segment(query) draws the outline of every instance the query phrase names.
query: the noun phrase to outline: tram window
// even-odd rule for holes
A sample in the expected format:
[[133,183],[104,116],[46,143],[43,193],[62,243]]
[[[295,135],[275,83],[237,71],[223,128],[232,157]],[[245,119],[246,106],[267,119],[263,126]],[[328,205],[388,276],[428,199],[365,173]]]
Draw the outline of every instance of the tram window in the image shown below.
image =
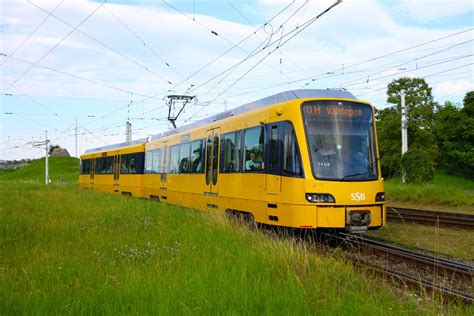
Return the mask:
[[121,174],[128,174],[129,172],[129,155],[122,155],[121,158]]
[[153,171],[153,156],[154,150],[150,150],[145,152],[145,168],[144,173],[147,174],[152,173]]
[[96,158],[95,173],[98,174],[103,174],[105,169],[104,168],[104,158]]
[[91,160],[89,159],[85,161],[85,165],[84,169],[85,173],[89,174],[91,171]]
[[113,172],[113,157],[105,157],[104,160],[103,169],[103,173],[108,174],[112,174]]
[[84,162],[85,163],[84,168],[84,173],[89,174],[91,173],[91,166],[92,164],[91,159],[89,159]]
[[196,140],[198,141],[193,141],[191,145],[191,160],[192,158],[191,165],[191,172],[196,173],[202,173],[203,169],[203,140]]
[[144,172],[144,164],[145,154],[144,152],[140,152],[135,154],[136,160],[136,173],[139,174],[143,174]]
[[95,168],[95,172],[96,174],[100,174],[104,173],[103,170],[103,166],[104,158],[96,158]]
[[179,169],[179,173],[189,173],[190,165],[190,153],[191,143],[184,143],[180,145],[180,154]]
[[213,185],[217,185],[218,170],[219,150],[219,135],[217,134],[214,135],[213,154],[213,171],[212,169],[213,177]]
[[209,135],[207,139],[206,150],[206,185],[208,185],[210,184],[211,174],[211,165],[212,159],[211,161],[212,149],[212,139],[210,135]]
[[84,159],[86,160],[82,160],[81,165],[81,174],[89,174],[90,172],[90,167],[91,163],[90,159]]
[[136,158],[134,154],[127,154],[121,156],[121,173],[124,174],[132,174],[136,173]]
[[89,159],[84,162],[85,163],[84,168],[84,173],[88,174],[90,173],[91,165],[91,160]]
[[162,168],[163,150],[164,149],[159,148],[154,150],[153,149],[152,156],[152,169],[151,167],[152,173],[161,173],[163,172]]
[[170,173],[178,173],[179,169],[179,159],[180,149],[180,145],[175,145],[171,147],[170,154]]
[[[102,174],[107,174],[112,173],[112,168],[111,157],[105,157],[103,158],[102,159]],[[110,171],[109,169],[110,167]]]
[[[121,155],[120,162],[121,160],[121,174],[143,174],[144,170],[145,154],[144,152],[139,152],[141,153],[136,153]],[[111,158],[112,160],[112,157],[108,157]]]
[[163,156],[162,165],[161,169],[163,174],[169,173],[169,157],[170,153],[168,152],[170,151],[168,146],[165,146],[163,149]]
[[237,172],[242,170],[241,165],[241,135],[242,135],[241,131],[237,131],[235,135],[235,139],[234,156],[235,162],[234,167]]
[[129,155],[129,173],[132,174],[136,174],[137,172],[137,159],[136,155]]
[[285,128],[284,143],[284,152],[283,169],[283,173],[287,175],[294,176],[303,177],[303,172],[301,162],[301,158],[297,142],[295,133],[293,127],[291,123],[287,123]]
[[79,172],[80,174],[84,174],[84,164],[85,160],[81,159],[80,164],[80,168]]
[[96,161],[95,173],[98,174],[111,174],[112,172],[112,166],[113,162],[112,157],[104,157],[100,158],[97,158]]
[[223,135],[223,146],[222,150],[223,160],[223,166],[221,166],[221,172],[236,172],[240,171],[240,131],[237,132],[234,132]]
[[270,139],[270,147],[269,164],[268,168],[270,171],[274,171],[278,169],[278,125],[273,125],[275,126],[271,126]]
[[245,162],[244,165],[244,171],[259,171],[264,170],[264,165],[263,161],[264,153],[264,149],[265,131],[264,126],[260,126],[245,130],[244,137],[244,150],[245,148],[244,157]]

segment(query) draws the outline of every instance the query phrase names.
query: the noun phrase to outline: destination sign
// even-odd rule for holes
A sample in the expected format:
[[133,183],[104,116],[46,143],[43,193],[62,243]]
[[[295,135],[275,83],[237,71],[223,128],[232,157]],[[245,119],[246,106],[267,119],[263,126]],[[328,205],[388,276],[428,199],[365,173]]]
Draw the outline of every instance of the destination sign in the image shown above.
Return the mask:
[[190,134],[184,134],[186,135],[182,135],[181,138],[181,142],[186,142],[190,140]]
[[317,102],[310,102],[303,104],[303,112],[306,119],[339,119],[346,120],[350,119],[361,120],[371,120],[372,116],[372,112],[370,106],[365,104],[361,104],[350,102],[336,102],[332,101],[328,102],[322,101]]

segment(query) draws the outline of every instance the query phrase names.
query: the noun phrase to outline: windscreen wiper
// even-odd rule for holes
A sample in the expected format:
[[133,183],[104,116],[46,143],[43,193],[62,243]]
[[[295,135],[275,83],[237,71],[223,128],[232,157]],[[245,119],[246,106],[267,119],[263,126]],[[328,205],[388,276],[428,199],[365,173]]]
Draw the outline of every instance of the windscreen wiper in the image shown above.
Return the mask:
[[340,179],[341,181],[344,180],[349,177],[353,177],[363,175],[367,175],[368,173],[369,172],[366,172],[362,173],[358,173],[347,175]]

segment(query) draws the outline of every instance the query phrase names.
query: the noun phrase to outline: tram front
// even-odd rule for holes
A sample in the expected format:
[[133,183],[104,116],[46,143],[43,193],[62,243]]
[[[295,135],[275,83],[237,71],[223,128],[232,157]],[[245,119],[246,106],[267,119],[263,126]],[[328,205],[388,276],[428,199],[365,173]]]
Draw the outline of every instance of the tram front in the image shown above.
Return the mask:
[[[383,180],[380,175],[380,168],[377,147],[373,110],[369,104],[346,100],[315,100],[302,103],[302,109],[312,174],[312,178],[307,187],[306,201],[317,204],[318,219],[318,227],[344,227],[350,231],[364,231],[368,229],[383,226],[385,214],[385,198]],[[317,188],[316,192],[310,188]]]

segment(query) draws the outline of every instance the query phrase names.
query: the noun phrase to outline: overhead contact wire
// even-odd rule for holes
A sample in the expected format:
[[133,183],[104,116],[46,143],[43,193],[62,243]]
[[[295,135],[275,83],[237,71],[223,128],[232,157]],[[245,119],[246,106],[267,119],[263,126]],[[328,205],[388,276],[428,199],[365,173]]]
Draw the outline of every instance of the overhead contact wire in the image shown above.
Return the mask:
[[[33,36],[36,32],[48,19],[51,15],[52,14],[47,14],[45,18],[40,22],[20,44],[16,47],[0,65],[0,66],[6,63],[10,58],[12,56]],[[52,11],[53,14],[61,5],[64,1],[65,0],[61,0],[59,4],[57,4],[55,8]],[[30,0],[27,1],[30,2]]]
[[[40,62],[45,58],[56,48],[65,40],[72,34],[84,23],[91,17],[104,5],[107,0],[104,0],[96,9],[85,18],[78,24],[57,43],[51,48],[41,57],[29,68],[13,81],[3,92],[4,93],[7,91],[14,85],[22,78],[27,74]],[[52,14],[51,12],[51,16],[55,16]]]
[[[103,47],[113,52],[119,56],[125,59],[155,76],[168,84],[173,85],[173,83],[167,79],[153,71],[152,71],[143,65],[127,56],[101,41],[92,36],[85,32],[79,29],[77,31],[88,38],[97,43]],[[68,22],[60,18],[53,14],[50,15],[53,17],[64,24],[68,25],[68,26],[72,27],[72,25]],[[49,13],[48,11],[35,4],[32,5],[34,5],[39,9],[47,13]],[[104,2],[100,5],[102,6],[108,0],[104,0]]]

